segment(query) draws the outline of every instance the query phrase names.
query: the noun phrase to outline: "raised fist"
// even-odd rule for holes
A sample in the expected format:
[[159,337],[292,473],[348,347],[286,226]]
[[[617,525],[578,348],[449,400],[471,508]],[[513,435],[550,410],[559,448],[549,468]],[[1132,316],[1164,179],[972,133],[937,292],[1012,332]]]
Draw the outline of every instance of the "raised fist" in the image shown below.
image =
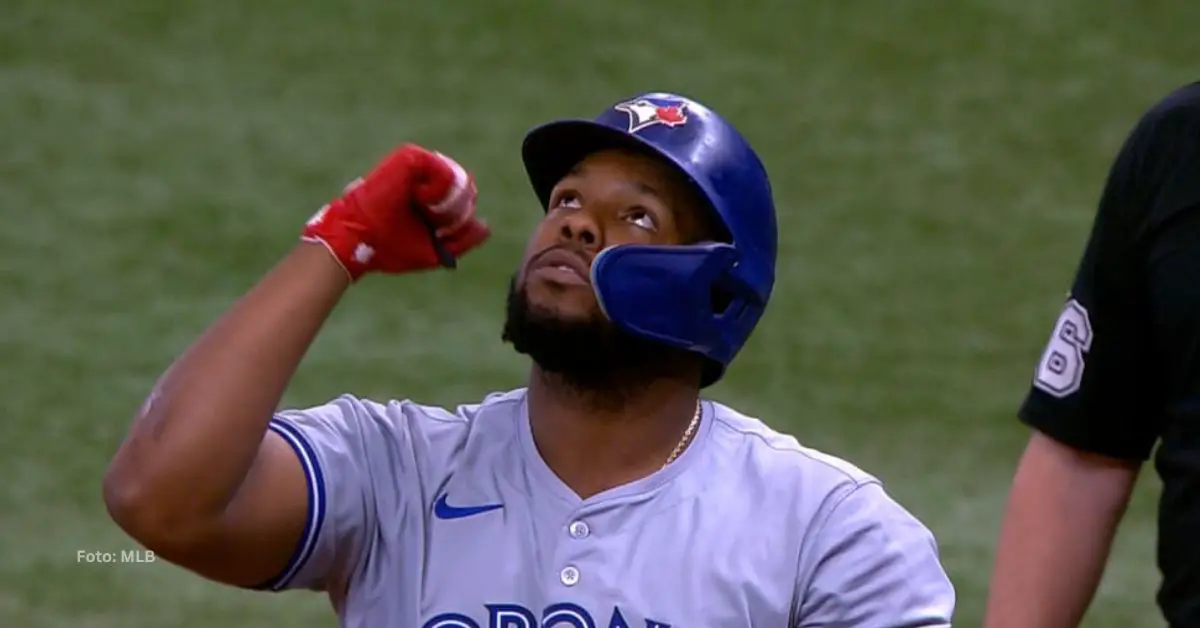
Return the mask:
[[395,274],[428,270],[441,266],[454,267],[458,258],[484,242],[491,235],[488,226],[476,217],[477,192],[473,178],[463,167],[449,157],[412,144],[406,144],[392,151],[367,176],[355,180],[345,188],[343,195],[321,208],[303,228],[302,240],[324,244],[354,282],[368,272]]

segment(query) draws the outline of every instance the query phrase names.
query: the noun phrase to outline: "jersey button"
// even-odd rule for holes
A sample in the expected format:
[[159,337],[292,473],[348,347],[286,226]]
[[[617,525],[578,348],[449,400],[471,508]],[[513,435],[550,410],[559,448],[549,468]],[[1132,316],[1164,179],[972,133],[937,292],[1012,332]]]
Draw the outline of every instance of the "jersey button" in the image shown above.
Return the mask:
[[568,530],[570,535],[574,538],[579,539],[586,538],[590,533],[589,526],[583,521],[576,521],[571,523]]
[[573,586],[578,583],[580,575],[579,570],[573,566],[566,566],[560,573],[560,579],[563,584],[567,586]]

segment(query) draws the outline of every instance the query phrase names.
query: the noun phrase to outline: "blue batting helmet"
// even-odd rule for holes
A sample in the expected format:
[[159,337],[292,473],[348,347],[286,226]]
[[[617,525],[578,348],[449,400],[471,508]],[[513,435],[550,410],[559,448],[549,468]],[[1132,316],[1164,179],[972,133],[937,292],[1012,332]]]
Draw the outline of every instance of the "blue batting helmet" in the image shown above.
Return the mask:
[[593,120],[560,120],[534,128],[524,139],[522,155],[531,183],[544,208],[548,209],[552,190],[571,168],[593,152],[613,148],[631,149],[666,160],[692,185],[725,232],[720,241],[681,246],[622,245],[607,248],[594,258],[591,274],[593,287],[605,315],[625,331],[707,357],[703,387],[717,382],[748,339],[763,314],[773,289],[777,250],[777,227],[772,191],[766,170],[755,151],[734,127],[701,103],[675,94],[647,93],[615,104]]

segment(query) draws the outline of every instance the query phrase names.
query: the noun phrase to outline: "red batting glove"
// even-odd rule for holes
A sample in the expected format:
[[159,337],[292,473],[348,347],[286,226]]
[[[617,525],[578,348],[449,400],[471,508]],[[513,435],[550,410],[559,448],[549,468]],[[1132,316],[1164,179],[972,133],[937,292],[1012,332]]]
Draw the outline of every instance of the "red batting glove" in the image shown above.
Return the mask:
[[368,272],[396,274],[434,269],[439,266],[454,267],[458,257],[483,243],[491,235],[488,226],[475,216],[477,192],[472,176],[451,158],[412,144],[406,144],[390,153],[366,177],[358,179],[347,186],[342,196],[321,208],[303,228],[302,240],[324,244],[354,282]]

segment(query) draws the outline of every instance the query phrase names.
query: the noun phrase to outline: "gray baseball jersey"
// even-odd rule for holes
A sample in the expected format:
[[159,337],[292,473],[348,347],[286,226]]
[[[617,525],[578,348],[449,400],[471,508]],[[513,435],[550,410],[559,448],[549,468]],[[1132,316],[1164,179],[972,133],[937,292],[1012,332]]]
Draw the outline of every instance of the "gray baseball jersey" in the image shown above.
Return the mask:
[[345,395],[317,408],[279,412],[270,426],[296,449],[309,479],[309,522],[292,562],[267,588],[327,590],[343,626],[357,628],[763,628],[824,627],[887,628],[949,626],[956,598],[930,531],[890,497],[875,478],[840,460],[803,447],[794,439],[718,403],[705,400],[695,440],[675,462],[654,475],[582,500],[548,468],[536,449],[527,418],[524,388],[451,410],[404,401],[380,403]]

